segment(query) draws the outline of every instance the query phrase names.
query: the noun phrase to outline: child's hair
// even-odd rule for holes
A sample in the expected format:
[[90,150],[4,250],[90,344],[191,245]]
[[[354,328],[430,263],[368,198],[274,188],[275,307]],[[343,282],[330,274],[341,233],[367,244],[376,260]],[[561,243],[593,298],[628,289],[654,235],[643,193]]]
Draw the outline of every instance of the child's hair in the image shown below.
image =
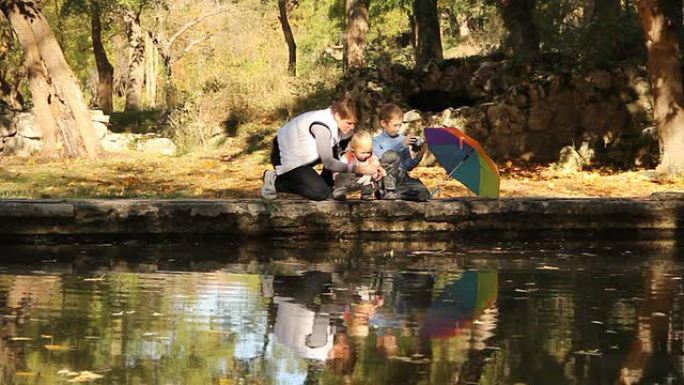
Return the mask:
[[379,111],[379,120],[383,120],[388,121],[395,117],[403,117],[403,112],[401,108],[397,105],[392,103],[387,103],[382,105]]
[[338,114],[341,119],[350,119],[357,120],[358,116],[356,103],[352,98],[348,97],[344,97],[344,98],[334,103],[331,107],[332,112]]
[[350,144],[350,148],[353,150],[357,149],[359,144],[366,142],[371,142],[372,144],[372,137],[370,133],[366,131],[358,131],[352,136]]

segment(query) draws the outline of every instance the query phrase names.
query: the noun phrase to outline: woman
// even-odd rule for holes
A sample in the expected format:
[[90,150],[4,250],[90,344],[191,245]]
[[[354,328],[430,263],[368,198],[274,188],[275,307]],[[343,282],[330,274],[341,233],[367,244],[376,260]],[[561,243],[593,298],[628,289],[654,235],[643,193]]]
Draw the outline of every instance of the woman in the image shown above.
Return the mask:
[[[332,179],[329,172],[342,172],[372,175],[376,169],[374,165],[347,164],[336,159],[336,148],[342,140],[347,139],[351,136],[358,121],[356,108],[352,99],[344,98],[328,108],[304,113],[296,117],[278,130],[270,160],[276,169],[264,171],[264,185],[261,192],[265,199],[277,199],[277,191],[297,194],[309,199],[318,201],[327,199],[331,193]],[[318,174],[314,168],[319,163],[323,163],[324,173]]]

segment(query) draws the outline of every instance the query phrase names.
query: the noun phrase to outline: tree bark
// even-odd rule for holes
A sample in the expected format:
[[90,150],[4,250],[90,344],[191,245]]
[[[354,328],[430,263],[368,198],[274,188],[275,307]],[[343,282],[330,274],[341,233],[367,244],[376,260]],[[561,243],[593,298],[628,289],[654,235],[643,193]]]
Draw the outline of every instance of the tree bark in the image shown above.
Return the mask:
[[296,76],[296,43],[294,39],[293,33],[289,22],[287,8],[287,0],[278,0],[279,11],[280,13],[279,18],[284,35],[288,48],[289,55],[288,60],[288,73],[292,76]]
[[362,67],[366,65],[365,54],[366,44],[366,40],[369,29],[369,0],[348,0],[347,15],[347,23],[345,55],[345,65],[346,69]]
[[124,20],[128,45],[127,49],[129,58],[128,71],[126,82],[126,96],[125,111],[137,111],[142,110],[142,99],[144,76],[144,43],[142,27],[141,27],[139,15],[130,10],[124,11]]
[[102,38],[101,33],[102,29],[101,20],[101,10],[99,0],[91,0],[91,29],[93,49],[98,75],[98,79],[97,94],[95,104],[108,114],[112,112],[113,108],[113,67],[108,59],[106,51],[102,42]]
[[672,22],[663,11],[662,0],[637,0],[638,10],[643,27],[648,55],[648,67],[654,99],[653,113],[660,139],[662,156],[658,170],[667,173],[675,174],[684,173],[684,96],[679,55],[680,48],[677,34]]
[[24,51],[24,64],[27,69],[36,118],[44,137],[44,152],[50,155],[57,154],[57,139],[58,131],[62,140],[65,153],[69,155],[79,155],[86,154],[94,158],[99,154],[100,146],[95,134],[89,112],[83,99],[78,81],[64,59],[62,50],[39,8],[33,2],[7,1],[0,1],[0,9],[10,22]]
[[412,20],[413,28],[413,38],[415,46],[415,58],[417,66],[423,66],[431,60],[441,61],[443,57],[438,13],[437,8],[437,0],[414,0]]
[[506,41],[506,46],[512,51],[512,55],[518,60],[524,63],[528,63],[536,58],[539,53],[539,40],[538,33],[533,18],[533,12],[535,8],[535,0],[498,0],[499,9],[500,9],[504,23],[508,31],[508,37]]
[[154,44],[150,35],[151,34],[145,34],[145,95],[147,101],[151,107],[156,107],[157,74],[159,62],[159,53],[157,48]]

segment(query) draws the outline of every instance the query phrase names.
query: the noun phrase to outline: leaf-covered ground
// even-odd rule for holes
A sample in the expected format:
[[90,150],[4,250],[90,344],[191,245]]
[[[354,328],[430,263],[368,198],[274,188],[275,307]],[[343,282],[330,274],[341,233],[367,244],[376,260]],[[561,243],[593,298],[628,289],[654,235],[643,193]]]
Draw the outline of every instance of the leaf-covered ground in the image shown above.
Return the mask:
[[[97,160],[69,159],[60,160],[5,158],[0,157],[0,198],[219,198],[258,198],[262,173],[268,167],[265,150],[248,153],[229,154],[224,152],[193,154],[174,157],[135,154],[125,155],[110,155]],[[501,196],[509,197],[645,197],[657,192],[684,192],[684,176],[670,177],[660,175],[651,170],[620,172],[598,170],[575,173],[560,172],[545,166],[531,166],[523,168],[502,167]],[[412,173],[432,189],[439,187],[437,198],[472,196],[458,181],[448,179],[445,172],[440,167],[419,167]]]

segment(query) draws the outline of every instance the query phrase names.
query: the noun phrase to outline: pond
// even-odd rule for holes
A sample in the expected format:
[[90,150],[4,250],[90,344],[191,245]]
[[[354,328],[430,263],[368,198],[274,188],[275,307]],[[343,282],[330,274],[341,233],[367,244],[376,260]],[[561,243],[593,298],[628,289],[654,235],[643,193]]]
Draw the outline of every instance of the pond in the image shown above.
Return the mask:
[[467,244],[463,242],[403,243],[344,241],[303,245],[282,241],[240,244],[175,244],[153,245],[132,243],[89,245],[0,246],[0,384],[66,384],[70,383],[179,385],[238,384],[675,384],[683,383],[684,283],[684,248],[676,241],[620,242],[558,241]]

